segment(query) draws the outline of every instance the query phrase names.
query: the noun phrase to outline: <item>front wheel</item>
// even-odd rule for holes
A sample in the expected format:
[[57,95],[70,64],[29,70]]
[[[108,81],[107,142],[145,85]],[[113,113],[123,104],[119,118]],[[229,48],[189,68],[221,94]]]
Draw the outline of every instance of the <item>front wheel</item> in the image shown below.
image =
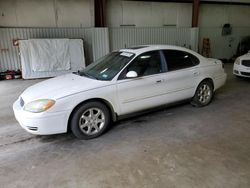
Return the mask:
[[104,133],[108,126],[110,122],[110,116],[109,111],[105,105],[101,103],[97,102],[88,102],[78,107],[72,116],[70,123],[71,129],[73,133],[77,138],[82,139],[91,139],[99,136]]
[[210,81],[204,80],[206,81],[202,81],[198,86],[194,96],[192,99],[191,104],[196,107],[202,107],[208,105],[212,100],[214,92],[213,89],[213,85]]

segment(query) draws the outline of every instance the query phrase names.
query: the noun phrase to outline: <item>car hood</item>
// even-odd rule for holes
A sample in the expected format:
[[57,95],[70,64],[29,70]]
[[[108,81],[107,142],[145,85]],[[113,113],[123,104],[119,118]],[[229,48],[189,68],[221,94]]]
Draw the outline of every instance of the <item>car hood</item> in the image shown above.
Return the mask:
[[26,102],[28,102],[39,99],[53,99],[55,100],[63,97],[93,89],[105,86],[110,84],[110,81],[101,81],[92,79],[74,74],[65,74],[67,75],[60,76],[40,82],[26,89],[21,95],[22,99]]
[[246,53],[248,54],[245,54],[241,56],[237,57],[241,60],[249,60],[250,58],[250,53]]

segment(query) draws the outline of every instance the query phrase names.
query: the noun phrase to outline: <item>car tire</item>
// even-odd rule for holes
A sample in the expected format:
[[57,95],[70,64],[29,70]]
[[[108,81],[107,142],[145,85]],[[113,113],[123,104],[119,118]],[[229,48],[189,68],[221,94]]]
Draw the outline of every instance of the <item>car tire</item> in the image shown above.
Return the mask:
[[196,90],[195,94],[192,99],[191,102],[192,105],[196,107],[202,107],[207,105],[212,101],[214,93],[213,83],[212,82],[208,80],[203,80],[198,86]]
[[108,108],[103,104],[99,102],[93,102],[95,101],[91,102],[88,102],[83,104],[76,109],[73,113],[72,117],[70,121],[70,127],[73,133],[77,138],[82,139],[86,139],[84,140],[95,138],[99,136],[104,133],[107,129],[110,123],[110,114]]

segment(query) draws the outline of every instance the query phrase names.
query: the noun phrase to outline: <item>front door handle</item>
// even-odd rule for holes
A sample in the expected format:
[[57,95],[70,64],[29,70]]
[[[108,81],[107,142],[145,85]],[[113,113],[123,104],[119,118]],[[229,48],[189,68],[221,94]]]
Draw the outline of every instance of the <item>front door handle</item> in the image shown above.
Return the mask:
[[156,83],[160,83],[164,81],[162,80],[157,80]]

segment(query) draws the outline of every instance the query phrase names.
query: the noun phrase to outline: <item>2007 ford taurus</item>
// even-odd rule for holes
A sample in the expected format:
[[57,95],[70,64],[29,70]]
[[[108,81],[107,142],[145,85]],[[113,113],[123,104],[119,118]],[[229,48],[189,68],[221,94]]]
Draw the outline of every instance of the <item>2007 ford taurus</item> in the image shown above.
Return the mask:
[[25,90],[13,105],[15,116],[22,127],[29,132],[34,134],[45,135],[64,133],[71,129],[74,135],[81,139],[90,139],[99,136],[106,131],[112,120],[115,121],[121,116],[145,110],[166,104],[175,102],[186,99],[190,99],[192,105],[200,107],[208,105],[212,100],[214,92],[226,82],[226,75],[221,61],[216,59],[206,58],[191,50],[181,47],[165,45],[149,45],[129,48],[113,52],[98,60],[77,73],[68,74],[47,80],[34,85]]

